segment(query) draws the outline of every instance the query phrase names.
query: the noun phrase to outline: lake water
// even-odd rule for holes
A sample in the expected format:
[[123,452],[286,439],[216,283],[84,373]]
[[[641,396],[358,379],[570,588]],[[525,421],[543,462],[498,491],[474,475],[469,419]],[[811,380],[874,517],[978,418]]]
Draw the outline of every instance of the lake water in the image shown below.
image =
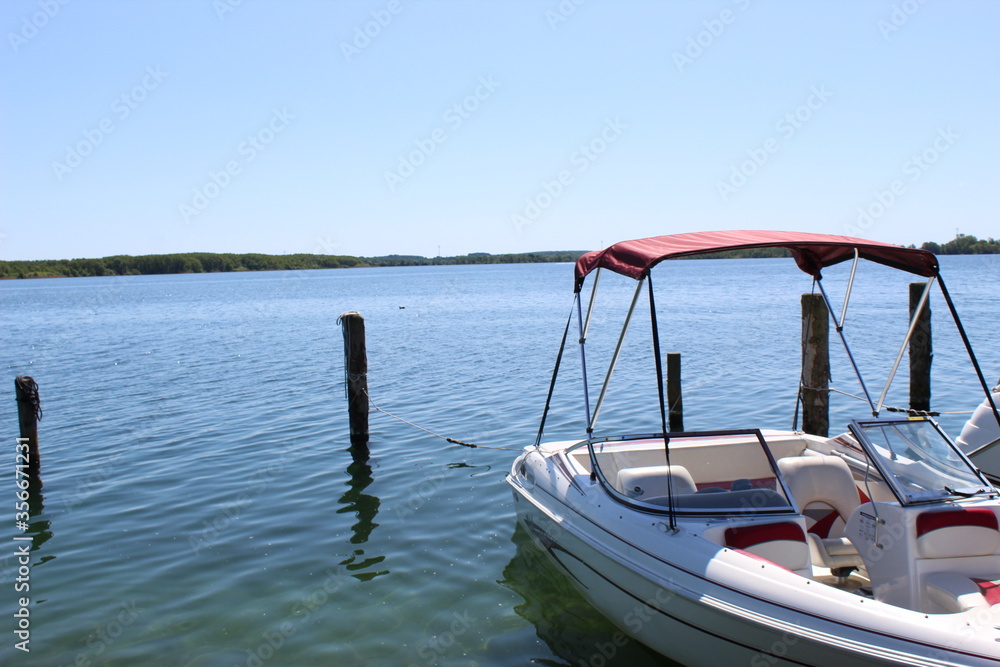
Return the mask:
[[[571,306],[571,264],[437,267],[0,281],[0,365],[6,370],[8,399],[0,403],[0,428],[13,469],[17,421],[12,379],[29,374],[39,383],[45,417],[40,424],[43,494],[30,523],[30,656],[15,649],[13,614],[17,607],[13,484],[4,485],[9,516],[0,529],[0,663],[51,665],[645,665],[664,664],[590,608],[516,528],[512,499],[504,478],[516,452],[458,447],[373,411],[370,456],[352,456],[348,439],[340,313],[357,309],[367,318],[370,395],[382,408],[444,435],[485,445],[520,447],[533,441],[560,335]],[[812,284],[789,260],[713,260],[669,262],[655,270],[663,349],[683,354],[685,428],[791,427],[799,369],[799,298]],[[906,277],[871,265],[860,270],[845,329],[876,393],[881,390],[906,326]],[[991,384],[1000,372],[996,322],[1000,311],[1000,257],[944,257],[942,269]],[[659,428],[643,298],[597,430],[607,432]],[[934,293],[934,408],[945,411],[971,410],[983,399],[939,293]],[[634,284],[609,275],[603,279],[587,357],[595,395]],[[576,437],[584,431],[576,350],[567,355],[546,437]],[[833,431],[866,414],[863,404],[837,396],[832,413]],[[844,359],[833,344],[833,386],[857,393]],[[887,403],[907,405],[905,361]],[[827,270],[834,300],[840,300],[847,267]],[[941,423],[956,436],[965,416],[945,415]]]

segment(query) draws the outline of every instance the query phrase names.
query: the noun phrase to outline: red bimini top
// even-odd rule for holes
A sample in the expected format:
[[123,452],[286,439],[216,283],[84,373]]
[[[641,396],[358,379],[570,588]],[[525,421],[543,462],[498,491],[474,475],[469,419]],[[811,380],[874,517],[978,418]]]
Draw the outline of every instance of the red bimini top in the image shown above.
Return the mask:
[[800,269],[816,278],[820,277],[821,268],[854,258],[856,250],[861,258],[925,277],[938,276],[939,267],[936,256],[929,251],[844,236],[797,232],[771,231],[710,231],[676,234],[619,242],[603,250],[586,253],[577,260],[575,272],[576,292],[581,289],[586,275],[598,268],[604,268],[638,280],[646,276],[651,268],[663,260],[687,256],[747,248],[781,247],[790,251]]

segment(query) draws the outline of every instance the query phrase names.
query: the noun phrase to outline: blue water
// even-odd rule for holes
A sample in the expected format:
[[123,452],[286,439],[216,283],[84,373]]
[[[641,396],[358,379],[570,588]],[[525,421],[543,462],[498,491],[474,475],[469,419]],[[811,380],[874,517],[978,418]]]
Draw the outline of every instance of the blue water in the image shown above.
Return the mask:
[[[12,474],[17,421],[12,379],[31,374],[40,385],[44,414],[40,427],[43,491],[31,521],[30,656],[15,649],[13,612],[17,609],[13,483],[5,486],[9,518],[0,524],[0,663],[52,665],[518,665],[663,665],[596,614],[516,529],[510,492],[503,479],[515,452],[458,447],[374,412],[369,457],[351,454],[348,435],[339,313],[357,309],[366,317],[370,394],[381,407],[447,436],[482,444],[517,448],[533,441],[560,335],[571,305],[572,267],[566,264],[440,267],[0,281],[0,364],[7,372],[8,399],[0,403],[0,428]],[[799,359],[799,298],[812,284],[789,260],[717,260],[671,262],[655,271],[664,351],[683,353],[685,428],[791,427]],[[864,267],[848,312],[847,333],[878,394],[905,330],[906,277],[879,267]],[[1000,309],[1000,257],[945,257],[944,273],[991,384],[1000,372],[996,322]],[[643,295],[597,431],[658,429],[646,301]],[[934,294],[934,408],[970,411],[982,398],[939,294]],[[587,356],[594,401],[634,284],[609,275],[603,278]],[[578,352],[572,348],[560,379],[546,437],[576,437],[583,431]],[[832,406],[834,430],[867,412],[857,401],[838,397]],[[834,386],[857,392],[841,354],[834,354]],[[906,405],[906,361],[886,402]],[[827,270],[834,300],[841,299],[846,266]],[[941,423],[955,435],[966,417],[946,414]]]

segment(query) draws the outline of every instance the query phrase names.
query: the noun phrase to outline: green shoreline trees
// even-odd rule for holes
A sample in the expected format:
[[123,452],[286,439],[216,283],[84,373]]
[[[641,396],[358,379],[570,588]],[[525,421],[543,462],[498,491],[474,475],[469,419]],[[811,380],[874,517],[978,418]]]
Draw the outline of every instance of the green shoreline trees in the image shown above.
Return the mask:
[[191,253],[133,256],[121,255],[95,259],[0,261],[0,278],[28,278],[138,275],[279,270],[301,270],[366,267],[469,264],[531,263],[575,261],[584,251],[568,251],[494,255],[486,253],[474,253],[466,256],[428,258],[416,256],[391,255],[382,257],[360,257],[305,254],[271,255],[256,253],[235,254]]
[[[271,255],[256,253],[186,253],[136,256],[120,255],[94,259],[0,261],[0,278],[28,278],[133,275],[280,270],[301,270],[366,267],[567,262],[573,262],[585,251],[549,251],[532,253],[506,254],[473,253],[460,256],[430,258],[407,255],[392,255],[377,257],[362,257],[307,254]],[[1000,241],[991,238],[982,240],[970,235],[958,235],[954,240],[942,244],[927,242],[920,247],[940,255],[967,254],[1000,254]],[[712,255],[716,257],[771,257],[786,256],[786,252],[780,249],[751,249]]]

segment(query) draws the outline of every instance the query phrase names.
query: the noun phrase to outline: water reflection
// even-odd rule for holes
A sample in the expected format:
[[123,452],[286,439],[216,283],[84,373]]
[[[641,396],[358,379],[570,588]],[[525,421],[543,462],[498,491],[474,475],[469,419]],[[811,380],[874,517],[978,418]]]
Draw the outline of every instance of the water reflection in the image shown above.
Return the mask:
[[[29,488],[19,491],[28,491],[27,500],[22,501],[18,495],[15,519],[16,532],[13,539],[15,547],[0,557],[0,583],[6,586],[24,582],[26,576],[20,568],[24,565],[17,555],[22,545],[30,543],[27,549],[31,552],[37,551],[52,537],[51,522],[45,517],[44,498],[42,492],[42,482],[39,474],[33,473],[27,477]],[[56,558],[53,554],[33,559],[32,568]]]
[[20,436],[17,440],[15,463],[15,483],[16,489],[15,526],[22,534],[14,539],[19,541],[31,537],[31,550],[34,551],[51,538],[50,522],[46,520],[33,520],[44,513],[43,484],[40,471],[41,467],[38,443],[38,423],[43,417],[38,385],[32,377],[18,375],[15,380],[17,407]]
[[501,584],[513,591],[524,599],[523,603],[515,606],[516,613],[535,626],[537,636],[548,645],[551,651],[567,663],[560,663],[539,657],[534,662],[549,665],[593,665],[641,667],[664,667],[678,664],[660,656],[637,641],[625,638],[621,631],[585,600],[568,580],[533,542],[521,524],[517,523],[512,539],[516,549],[515,555],[504,569]]
[[[29,486],[28,491],[27,510],[28,518],[26,522],[27,527],[21,535],[32,538],[31,551],[36,551],[52,537],[51,522],[43,517],[45,513],[44,498],[42,491],[43,485],[39,471],[33,471],[27,478]],[[40,559],[37,565],[52,559],[56,556],[51,556]],[[22,506],[20,499],[17,506],[19,512]]]
[[[37,519],[29,522],[28,528],[23,535],[32,537],[31,551],[39,550],[53,535],[51,528],[51,522],[47,519]],[[40,564],[46,562],[55,558],[54,554],[40,558],[36,564]],[[36,514],[42,514],[41,511]],[[36,516],[33,512],[32,516]]]
[[[347,483],[348,489],[337,501],[344,506],[337,510],[338,514],[351,512],[355,513],[356,521],[352,526],[351,544],[361,545],[366,543],[374,530],[379,524],[375,522],[381,502],[379,498],[363,491],[373,482],[372,469],[369,463],[369,453],[367,445],[356,443],[349,450],[352,460],[347,469],[348,478]],[[374,570],[375,566],[385,560],[385,556],[366,556],[363,548],[356,548],[350,556],[340,562],[352,576],[362,581],[368,581],[378,576],[388,574],[389,570]]]

